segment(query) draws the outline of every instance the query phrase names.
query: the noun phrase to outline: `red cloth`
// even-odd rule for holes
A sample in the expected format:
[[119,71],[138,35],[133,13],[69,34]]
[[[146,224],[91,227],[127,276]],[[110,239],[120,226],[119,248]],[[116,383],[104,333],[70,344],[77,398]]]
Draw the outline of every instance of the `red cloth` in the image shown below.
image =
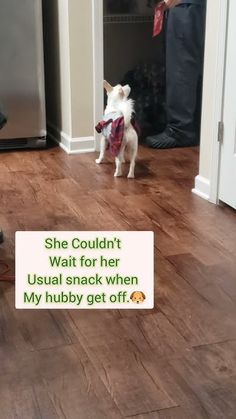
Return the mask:
[[109,149],[110,153],[114,156],[118,156],[121,146],[124,134],[124,117],[121,117],[114,120],[111,125],[111,133],[108,139],[109,145]]
[[[113,156],[117,156],[119,153],[123,139],[124,135],[124,116],[117,118],[114,120],[111,119],[107,121],[100,121],[95,128],[98,133],[101,133],[104,127],[110,124],[111,124],[111,132],[108,138],[107,137],[108,142],[108,146],[109,150],[112,155]],[[131,121],[131,123],[136,132],[139,137],[140,134],[140,129],[134,115],[133,114]]]
[[110,124],[113,120],[111,119],[107,121],[100,121],[95,127],[96,131],[99,133],[101,133],[104,127]]
[[157,4],[157,5],[155,9],[154,20],[153,37],[154,37],[160,34],[163,28],[164,18],[164,14],[166,10],[166,4],[163,0],[161,3]]

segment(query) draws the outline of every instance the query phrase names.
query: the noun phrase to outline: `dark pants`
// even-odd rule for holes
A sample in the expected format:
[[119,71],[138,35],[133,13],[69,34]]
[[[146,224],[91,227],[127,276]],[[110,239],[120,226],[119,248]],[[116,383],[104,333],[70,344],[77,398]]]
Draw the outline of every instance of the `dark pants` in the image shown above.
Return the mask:
[[205,7],[193,4],[182,4],[170,10],[168,13],[166,33],[166,95],[167,117],[167,125],[173,129],[184,143],[192,142],[197,143],[199,138],[200,124],[201,99],[204,46]]
[[0,110],[0,129],[3,128],[3,127],[7,121],[6,122],[6,118],[1,112]]

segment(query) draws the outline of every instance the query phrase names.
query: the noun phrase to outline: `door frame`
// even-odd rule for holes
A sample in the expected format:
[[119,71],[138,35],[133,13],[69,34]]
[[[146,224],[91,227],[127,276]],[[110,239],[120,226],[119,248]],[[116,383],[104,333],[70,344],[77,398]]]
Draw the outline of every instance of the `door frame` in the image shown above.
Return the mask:
[[[101,120],[104,110],[104,96],[103,89],[104,67],[104,41],[103,36],[104,32],[103,25],[103,0],[92,0],[92,12],[93,52],[93,81],[94,93],[93,102],[94,124],[94,128],[100,119]],[[95,146],[95,150],[99,152],[99,135],[94,129]]]
[[[211,160],[210,185],[209,201],[215,204],[219,204],[219,190],[220,170],[221,148],[221,143],[219,140],[219,122],[223,123],[224,98],[225,78],[226,53],[227,47],[227,30],[228,20],[229,0],[215,0],[215,7],[217,7],[219,12],[218,30],[215,34],[215,40],[217,47],[217,59],[215,68],[212,68],[212,74],[215,74],[213,97],[214,109],[213,107],[212,145],[213,143]],[[201,115],[203,118],[208,116]],[[210,10],[208,10],[208,15],[210,14]],[[203,94],[204,96],[204,89]]]
[[[212,136],[212,144],[211,169],[209,183],[210,187],[208,199],[211,202],[216,204],[219,200],[219,193],[218,189],[219,185],[220,167],[220,144],[218,140],[218,127],[219,121],[222,121],[223,113],[224,84],[225,74],[225,62],[227,35],[228,7],[228,0],[213,0],[207,0],[208,4],[206,26],[209,21],[210,11],[210,2],[212,2],[212,7],[217,8],[219,19],[217,23],[218,29],[215,34],[215,40],[217,52],[217,58],[216,63],[212,68],[212,73],[214,75],[214,91],[209,93],[213,94],[213,105],[207,110],[213,115],[211,128]],[[104,59],[103,20],[103,0],[92,0],[93,51],[93,72],[94,94],[94,126],[100,120],[104,110],[103,105],[104,98],[103,91]],[[95,149],[99,151],[99,137],[95,130],[94,134],[95,142]],[[203,96],[208,93],[206,84],[203,89]],[[202,113],[202,118],[208,118],[208,115]],[[200,154],[201,152],[201,144],[200,146]],[[204,54],[207,54],[206,49]]]

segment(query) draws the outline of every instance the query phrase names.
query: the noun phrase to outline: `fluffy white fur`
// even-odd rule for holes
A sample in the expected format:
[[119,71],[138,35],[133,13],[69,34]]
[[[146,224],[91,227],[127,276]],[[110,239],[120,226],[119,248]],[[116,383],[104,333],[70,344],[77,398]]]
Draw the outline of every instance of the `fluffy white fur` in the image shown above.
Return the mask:
[[[131,123],[131,118],[134,111],[134,103],[132,99],[128,99],[131,90],[128,85],[124,86],[118,85],[113,87],[108,83],[104,80],[104,87],[106,90],[108,99],[107,106],[105,110],[105,115],[110,113],[119,111],[123,114],[125,127],[124,131],[124,135],[120,151],[118,155],[115,159],[116,165],[116,169],[114,175],[116,177],[122,176],[122,163],[125,163],[124,154],[125,150],[128,150],[130,158],[130,166],[128,176],[128,178],[135,178],[134,172],[137,153],[138,147],[138,137],[136,132]],[[104,160],[108,140],[102,135],[101,141],[100,154],[99,158],[95,160],[98,165]]]

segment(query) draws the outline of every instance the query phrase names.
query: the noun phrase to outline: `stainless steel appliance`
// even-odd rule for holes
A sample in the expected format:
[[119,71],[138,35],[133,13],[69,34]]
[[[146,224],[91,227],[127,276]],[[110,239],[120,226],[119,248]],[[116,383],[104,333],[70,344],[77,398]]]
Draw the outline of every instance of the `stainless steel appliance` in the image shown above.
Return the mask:
[[44,86],[43,34],[42,21],[42,7],[41,0],[0,0],[0,100],[3,112],[7,116],[8,122],[0,132],[0,149],[36,147],[43,147],[46,143],[45,91]]

